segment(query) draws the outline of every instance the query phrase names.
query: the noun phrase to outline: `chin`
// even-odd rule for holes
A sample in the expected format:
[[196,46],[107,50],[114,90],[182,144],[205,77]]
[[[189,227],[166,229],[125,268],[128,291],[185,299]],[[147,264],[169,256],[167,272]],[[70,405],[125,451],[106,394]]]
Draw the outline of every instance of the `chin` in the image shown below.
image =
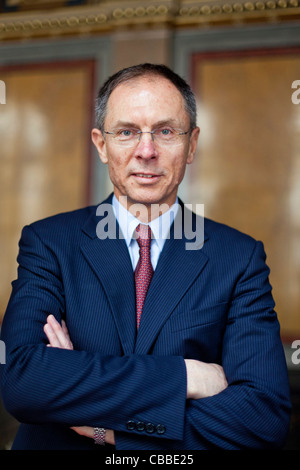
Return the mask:
[[135,203],[140,204],[150,205],[151,204],[162,204],[164,199],[161,195],[154,192],[144,191],[146,192],[142,191],[134,194],[132,198],[131,198]]

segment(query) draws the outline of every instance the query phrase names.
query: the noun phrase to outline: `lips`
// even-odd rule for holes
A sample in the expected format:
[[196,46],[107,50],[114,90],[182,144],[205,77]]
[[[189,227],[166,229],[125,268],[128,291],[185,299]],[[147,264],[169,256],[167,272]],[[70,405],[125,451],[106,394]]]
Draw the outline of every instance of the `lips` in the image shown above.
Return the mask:
[[152,174],[136,173],[135,172],[134,176],[145,178],[153,178],[158,177],[158,175]]
[[151,185],[155,184],[160,181],[161,178],[163,174],[162,172],[157,173],[153,173],[148,170],[149,171],[132,171],[131,173],[131,177],[135,180],[138,185]]

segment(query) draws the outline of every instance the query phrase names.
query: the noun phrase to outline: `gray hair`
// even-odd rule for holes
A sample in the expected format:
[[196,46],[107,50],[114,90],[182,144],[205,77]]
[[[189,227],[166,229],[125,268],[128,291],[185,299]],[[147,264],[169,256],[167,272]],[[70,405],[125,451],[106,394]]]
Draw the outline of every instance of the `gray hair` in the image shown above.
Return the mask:
[[96,122],[95,123],[96,127],[103,132],[104,130],[104,123],[107,111],[107,106],[108,100],[113,90],[119,85],[130,80],[144,76],[160,76],[165,78],[171,82],[180,92],[184,99],[185,107],[190,119],[190,130],[194,129],[196,126],[197,114],[195,97],[189,85],[180,76],[164,65],[144,63],[139,65],[132,66],[121,70],[110,77],[106,81],[100,89],[96,100],[95,113]]

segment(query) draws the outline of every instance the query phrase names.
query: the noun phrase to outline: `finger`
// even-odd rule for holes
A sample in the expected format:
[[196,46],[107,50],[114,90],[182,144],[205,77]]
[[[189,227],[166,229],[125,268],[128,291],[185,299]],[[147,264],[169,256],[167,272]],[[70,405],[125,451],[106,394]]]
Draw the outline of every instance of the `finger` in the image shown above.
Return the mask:
[[66,349],[72,349],[72,345],[68,337],[64,332],[61,325],[59,323],[52,314],[47,319],[47,321],[54,333],[56,337],[56,339],[55,344],[59,347]]
[[50,346],[55,347],[61,347],[61,345],[57,336],[49,323],[48,323],[44,325],[44,331],[49,341]]
[[66,324],[64,320],[62,320],[62,329],[65,335],[67,341],[68,347],[68,349],[73,349],[73,344],[70,338],[68,330]]
[[61,323],[63,331],[64,331],[65,335],[69,338],[69,335],[68,330],[66,324],[64,320],[62,320],[62,323]]
[[49,336],[50,343],[52,346],[62,348],[64,339],[62,335],[61,328],[59,324],[53,315],[49,315],[47,318],[47,325],[45,325],[45,328],[48,333],[48,338]]
[[71,349],[73,349],[73,345],[70,338],[68,330],[66,324],[64,320],[62,320],[62,328],[65,335],[68,341],[69,347],[70,345]]

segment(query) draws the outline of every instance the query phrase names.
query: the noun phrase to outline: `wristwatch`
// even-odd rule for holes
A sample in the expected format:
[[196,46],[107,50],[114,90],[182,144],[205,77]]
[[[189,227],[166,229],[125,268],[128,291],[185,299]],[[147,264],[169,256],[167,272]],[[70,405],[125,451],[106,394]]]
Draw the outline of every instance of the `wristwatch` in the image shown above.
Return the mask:
[[104,445],[105,445],[105,440],[106,430],[103,428],[96,428],[98,427],[94,428],[94,440],[95,444]]

